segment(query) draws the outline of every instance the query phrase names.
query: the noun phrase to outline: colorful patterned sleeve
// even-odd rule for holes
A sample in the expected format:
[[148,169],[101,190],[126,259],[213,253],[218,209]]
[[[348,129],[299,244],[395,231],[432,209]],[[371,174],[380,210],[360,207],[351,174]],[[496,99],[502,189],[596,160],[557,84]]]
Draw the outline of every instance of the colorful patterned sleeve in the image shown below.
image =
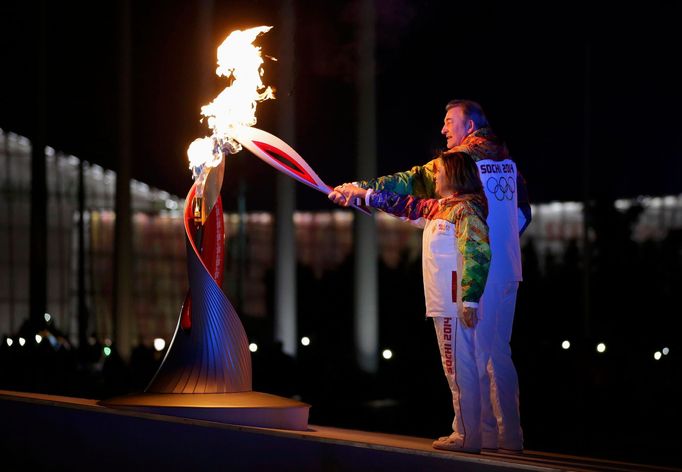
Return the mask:
[[439,202],[435,199],[428,199],[415,197],[410,195],[406,196],[402,196],[396,193],[385,191],[373,191],[368,199],[371,206],[396,216],[414,220],[424,217],[428,219],[438,210]]
[[463,264],[461,285],[462,289],[462,300],[466,302],[479,302],[484,290],[488,275],[491,258],[488,229],[486,222],[464,205],[455,218],[455,230],[458,249],[462,255]]
[[381,177],[365,181],[360,181],[356,184],[365,189],[371,189],[377,191],[383,191],[392,192],[399,195],[411,195],[422,198],[435,198],[435,159],[422,166],[416,166],[407,171]]

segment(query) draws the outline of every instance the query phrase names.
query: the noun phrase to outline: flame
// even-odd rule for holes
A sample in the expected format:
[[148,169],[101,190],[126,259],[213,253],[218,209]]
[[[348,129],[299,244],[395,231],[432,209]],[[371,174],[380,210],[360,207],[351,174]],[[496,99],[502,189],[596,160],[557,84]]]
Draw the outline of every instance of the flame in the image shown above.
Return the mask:
[[216,167],[220,161],[220,156],[216,157],[214,150],[215,147],[213,139],[208,137],[199,138],[192,142],[187,150],[190,166],[190,168],[196,168],[205,165],[208,167]]
[[227,78],[231,82],[211,103],[201,108],[201,114],[207,118],[209,128],[212,130],[212,137],[196,139],[189,147],[187,151],[194,180],[204,181],[208,170],[220,164],[223,153],[235,153],[241,150],[241,145],[231,137],[233,129],[245,126],[253,126],[257,122],[255,114],[257,102],[275,98],[273,88],[264,85],[261,78],[263,74],[261,48],[253,45],[253,41],[260,35],[269,31],[272,26],[261,26],[242,31],[238,30],[232,32],[218,48],[216,74]]
[[263,74],[261,48],[253,45],[253,41],[261,34],[270,30],[271,26],[262,26],[242,31],[238,30],[231,33],[218,49],[218,66],[216,70],[216,74],[232,80],[231,84],[227,87],[209,104],[202,107],[202,115],[208,118],[208,125],[213,131],[213,136],[221,140],[229,140],[232,128],[243,126],[252,126],[257,123],[255,114],[257,102],[274,98],[274,92],[270,86],[265,86],[261,79]]
[[216,141],[212,138],[206,137],[197,139],[191,143],[187,151],[189,162],[189,166],[193,173],[192,177],[197,183],[197,196],[203,197],[203,188],[210,169],[218,166],[222,160],[222,154],[216,146]]

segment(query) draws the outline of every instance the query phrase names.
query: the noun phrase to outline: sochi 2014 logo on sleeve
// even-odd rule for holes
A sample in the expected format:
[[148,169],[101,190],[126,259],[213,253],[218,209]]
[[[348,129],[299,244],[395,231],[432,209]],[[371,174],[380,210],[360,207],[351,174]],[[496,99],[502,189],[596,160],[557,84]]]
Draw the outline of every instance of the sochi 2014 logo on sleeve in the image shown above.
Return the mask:
[[492,194],[493,194],[498,201],[508,200],[512,200],[515,190],[515,184],[514,180],[511,176],[507,177],[502,176],[498,178],[494,177],[489,177],[486,182],[486,189]]

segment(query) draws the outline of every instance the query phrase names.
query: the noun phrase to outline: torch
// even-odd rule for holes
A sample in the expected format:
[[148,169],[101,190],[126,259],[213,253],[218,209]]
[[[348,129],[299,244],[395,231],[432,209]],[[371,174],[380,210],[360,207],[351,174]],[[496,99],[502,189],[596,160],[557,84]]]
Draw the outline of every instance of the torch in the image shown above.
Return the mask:
[[[322,181],[322,180],[299,154],[285,142],[276,136],[259,129],[251,127],[241,127],[233,130],[233,138],[270,166],[308,186],[327,195],[334,189]],[[372,214],[368,211],[355,203],[349,205],[366,214]]]
[[253,126],[256,122],[255,114],[257,102],[274,97],[272,90],[261,82],[263,60],[259,48],[252,44],[258,35],[268,31],[271,27],[259,27],[246,30],[232,32],[218,49],[218,66],[216,73],[227,78],[230,84],[209,104],[201,108],[212,132],[210,137],[199,138],[190,144],[187,153],[194,183],[187,195],[183,214],[187,246],[189,288],[182,306],[178,327],[162,364],[146,391],[150,393],[216,393],[243,392],[251,390],[251,365],[247,337],[238,315],[222,290],[225,237],[222,203],[220,195],[227,155],[241,151],[241,145],[230,136],[233,128]]
[[[179,325],[164,362],[147,391],[171,391],[177,393],[191,393],[198,388],[216,391],[236,391],[250,389],[251,373],[247,338],[237,314],[221,289],[223,278],[225,236],[222,205],[220,194],[227,156],[239,152],[243,145],[259,158],[279,171],[325,194],[332,191],[297,152],[281,139],[269,133],[255,128],[257,103],[274,97],[273,90],[261,83],[263,61],[259,47],[252,45],[257,36],[268,31],[272,27],[263,26],[246,30],[232,32],[218,49],[218,62],[217,75],[225,77],[231,82],[211,103],[202,107],[201,112],[212,132],[211,136],[197,139],[190,144],[187,153],[194,183],[185,200],[184,218],[187,243],[190,287],[182,307]],[[191,372],[204,372],[204,359],[215,357],[230,361],[210,368],[218,376],[199,387],[191,381]],[[224,354],[201,353],[211,344],[228,351]],[[356,206],[359,211],[368,211]]]
[[186,197],[183,215],[186,240],[189,289],[183,303],[177,328],[161,365],[143,394],[121,397],[105,401],[105,405],[131,407],[154,411],[159,407],[164,413],[248,425],[303,430],[307,428],[309,405],[292,400],[252,391],[252,370],[248,339],[238,314],[222,289],[225,253],[225,234],[223,210],[220,194],[227,156],[241,150],[241,144],[232,137],[234,129],[248,128],[256,123],[255,112],[257,102],[273,97],[272,90],[263,86],[260,49],[252,45],[256,37],[271,28],[261,27],[231,33],[218,50],[218,75],[225,75],[231,83],[212,103],[201,108],[212,131],[211,136],[197,139],[188,148],[189,165],[194,181]]

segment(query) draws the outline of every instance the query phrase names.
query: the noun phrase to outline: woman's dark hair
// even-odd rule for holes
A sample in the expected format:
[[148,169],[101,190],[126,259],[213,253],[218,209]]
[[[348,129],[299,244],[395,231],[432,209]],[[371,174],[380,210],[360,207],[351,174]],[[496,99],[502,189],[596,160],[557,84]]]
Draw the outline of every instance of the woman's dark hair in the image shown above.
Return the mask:
[[483,193],[483,189],[479,174],[478,168],[475,162],[468,154],[460,152],[444,153],[440,156],[442,160],[446,176],[452,184],[455,191],[460,194]]

